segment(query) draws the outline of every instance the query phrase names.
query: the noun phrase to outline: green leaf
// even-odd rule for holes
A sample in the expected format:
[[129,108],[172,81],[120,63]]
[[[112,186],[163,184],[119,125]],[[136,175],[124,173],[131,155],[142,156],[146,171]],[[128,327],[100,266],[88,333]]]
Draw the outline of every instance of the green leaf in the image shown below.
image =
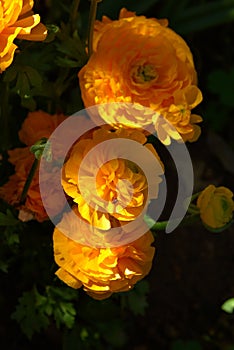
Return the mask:
[[57,52],[63,55],[58,55],[56,59],[56,63],[60,66],[64,67],[68,67],[72,68],[81,67],[86,63],[87,59],[87,55],[85,50],[85,46],[82,42],[77,32],[74,32],[73,37],[70,37],[69,31],[65,25],[62,25],[61,32],[60,32],[58,37],[60,41],[59,43],[56,43]]
[[62,324],[65,324],[67,328],[72,328],[74,324],[75,321],[76,311],[73,304],[69,302],[61,302],[63,301],[59,302],[54,310],[54,317],[56,322],[56,326],[59,328]]
[[0,226],[13,226],[18,224],[19,222],[19,220],[14,217],[12,213],[8,208],[6,211],[6,214],[0,212]]
[[40,88],[42,84],[43,80],[41,76],[38,72],[37,70],[30,66],[26,66],[24,69],[25,72],[30,83],[32,87],[36,87]]
[[47,328],[50,322],[49,317],[53,317],[58,328],[62,325],[64,325],[68,328],[72,328],[75,321],[76,311],[73,303],[67,301],[67,299],[71,300],[78,296],[73,290],[72,293],[68,292],[69,288],[63,288],[57,287],[47,286],[44,296],[39,293],[35,286],[31,291],[22,293],[24,294],[19,299],[19,303],[17,306],[16,311],[12,314],[12,318],[16,320],[19,323],[22,330],[25,335],[30,339],[35,332],[39,332],[43,329]]
[[52,311],[48,305],[45,309],[47,313],[54,316],[55,321],[58,328],[62,325],[64,325],[68,328],[72,328],[74,324],[75,320],[76,312],[74,305],[69,301],[71,301],[77,298],[77,291],[72,290],[69,288],[47,286],[46,291],[47,298],[52,306]]
[[60,29],[59,28],[59,27],[53,24],[48,24],[46,25],[47,29],[47,36],[45,40],[44,39],[44,43],[49,43],[53,41],[56,37],[56,36]]
[[24,333],[30,340],[35,332],[40,332],[41,329],[46,329],[49,324],[49,320],[46,314],[41,311],[37,304],[38,302],[38,293],[35,288],[28,292],[24,292],[22,296],[19,298],[19,302],[16,308],[16,311],[11,315],[12,319],[16,320],[19,324],[23,333]]
[[232,313],[234,312],[234,298],[232,298],[227,300],[222,304],[221,309],[226,312],[231,314]]

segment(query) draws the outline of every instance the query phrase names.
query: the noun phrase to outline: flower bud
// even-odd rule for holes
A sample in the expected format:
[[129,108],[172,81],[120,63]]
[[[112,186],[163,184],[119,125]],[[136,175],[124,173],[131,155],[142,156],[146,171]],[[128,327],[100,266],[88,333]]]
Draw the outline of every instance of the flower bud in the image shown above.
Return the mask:
[[215,187],[214,185],[210,185],[204,189],[198,197],[197,205],[200,210],[200,214],[203,224],[209,228],[214,229],[221,229],[231,222],[233,214],[234,207],[234,203],[232,198],[234,194],[227,188],[222,186],[220,187]]

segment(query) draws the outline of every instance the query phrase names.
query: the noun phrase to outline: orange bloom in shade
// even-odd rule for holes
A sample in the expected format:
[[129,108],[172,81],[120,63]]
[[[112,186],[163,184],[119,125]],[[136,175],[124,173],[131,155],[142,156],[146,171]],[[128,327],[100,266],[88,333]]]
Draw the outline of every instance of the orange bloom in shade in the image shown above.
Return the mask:
[[227,188],[222,186],[216,187],[213,185],[209,185],[202,191],[198,197],[197,202],[197,206],[200,210],[200,215],[203,223],[207,226],[213,229],[218,229],[223,227],[228,224],[232,220],[233,216],[234,206],[233,195],[232,191]]
[[[142,212],[146,204],[148,189],[148,184],[145,176],[141,169],[134,163],[129,160],[123,159],[124,157],[118,156],[118,150],[114,150],[114,155],[111,160],[105,161],[106,157],[111,151],[109,145],[99,150],[95,147],[100,144],[104,145],[106,141],[120,138],[137,141],[140,145],[144,145],[147,141],[145,136],[141,131],[120,129],[114,131],[107,127],[103,127],[94,131],[92,135],[89,134],[86,138],[84,137],[74,145],[68,158],[63,168],[62,181],[62,185],[64,190],[68,196],[72,197],[74,202],[78,204],[78,211],[82,217],[94,226],[104,230],[110,229],[111,225],[110,213],[116,220],[127,221],[131,221],[136,219]],[[160,175],[163,175],[163,168],[157,154],[151,145],[147,144],[146,146],[153,154],[155,158],[155,162],[159,163],[158,173],[155,173],[153,177],[154,184],[152,186],[157,192],[161,180]],[[78,178],[78,174],[82,161],[91,149],[96,149],[92,158],[81,167],[84,172],[83,180]],[[95,182],[96,194],[93,185],[93,181]],[[97,173],[94,169],[98,169]],[[104,204],[102,200],[106,200]]]
[[[138,104],[149,108],[157,113],[152,116],[148,113],[133,114],[129,119],[128,113],[124,115],[117,107],[112,116],[103,108],[99,110],[101,118],[111,125],[120,124],[125,124],[125,127],[139,127],[154,123],[157,131],[157,115],[162,114],[170,123],[173,118],[173,125],[185,140],[194,141],[199,134],[194,124],[202,119],[191,116],[191,109],[201,102],[201,93],[197,87],[197,76],[191,52],[184,40],[167,26],[167,20],[148,19],[143,16],[137,16],[125,10],[121,11],[120,20],[112,21],[105,17],[102,22],[97,21],[94,37],[94,52],[88,62],[79,72],[79,80],[82,97],[85,107],[110,102],[119,102],[132,103],[134,106]],[[182,112],[175,112],[169,108],[174,105]]]
[[45,210],[40,196],[39,183],[39,175],[37,171],[33,179],[27,194],[26,200],[23,206],[20,202],[20,198],[26,181],[34,160],[34,155],[30,151],[29,146],[24,148],[19,148],[9,151],[9,162],[15,166],[15,174],[11,175],[8,182],[0,188],[0,195],[5,201],[11,205],[15,206],[17,209],[26,211],[33,214],[33,218],[39,221],[43,221],[47,219],[47,215]]
[[[141,237],[133,242],[119,247],[109,248],[95,248],[83,245],[71,239],[55,228],[53,237],[54,245],[54,253],[55,261],[60,267],[55,274],[64,282],[71,287],[77,289],[81,287],[92,297],[99,300],[108,298],[113,293],[127,291],[133,288],[134,285],[148,274],[151,268],[155,249],[151,245],[154,240],[152,233],[149,231]],[[72,226],[73,224],[69,214],[65,214],[62,220],[66,220]],[[87,225],[84,229],[88,230]],[[93,228],[90,225],[90,230]],[[84,235],[88,233],[84,232]]]
[[[25,203],[20,203],[20,200],[23,189],[34,161],[34,156],[30,151],[30,147],[24,147],[8,151],[9,157],[9,162],[15,166],[15,173],[11,175],[7,183],[0,188],[0,197],[10,204],[20,210],[19,217],[23,221],[33,218],[41,222],[49,218],[48,217],[43,205],[40,193],[39,183],[39,169],[36,170],[30,186],[27,193]],[[25,120],[19,133],[20,140],[29,146],[30,146],[43,137],[49,137],[56,127],[65,119],[65,115],[50,115],[41,111],[28,113],[28,116]],[[51,164],[47,162],[47,168],[44,172],[44,177],[40,181],[44,181],[48,186],[48,201],[47,205],[53,208],[54,215],[57,215],[63,208],[65,203],[57,200],[57,186],[61,186],[60,184],[56,184],[55,180],[58,169]]]
[[32,9],[34,2],[33,0],[0,0],[0,74],[12,63],[13,59],[14,53],[17,47],[13,42],[15,38],[36,41],[42,41],[46,38],[47,32],[46,27],[40,23],[40,16],[37,14],[33,14]]
[[[20,199],[25,183],[27,179],[34,160],[34,156],[30,151],[29,146],[24,148],[19,148],[9,151],[9,162],[15,166],[15,174],[11,175],[7,183],[0,187],[0,197],[8,203],[20,210],[19,217],[22,221],[26,221],[26,218],[35,219],[40,222],[41,222],[49,218],[44,208],[40,193],[39,182],[39,169],[37,169],[27,193],[25,203],[20,203]],[[53,207],[54,216],[58,214],[63,208],[65,203],[57,200],[57,189],[55,185],[54,176],[56,179],[56,168],[51,168],[51,173],[49,170],[50,165],[48,162],[47,173],[48,176],[42,179],[47,183],[48,191],[48,201],[47,205]],[[52,186],[48,186],[51,181]]]
[[39,110],[40,111],[29,112],[21,127],[21,129],[19,132],[19,138],[26,146],[31,146],[35,143],[42,138],[49,138],[52,133],[56,128],[60,124],[64,121],[66,117],[62,114],[56,114],[52,115],[43,111]]

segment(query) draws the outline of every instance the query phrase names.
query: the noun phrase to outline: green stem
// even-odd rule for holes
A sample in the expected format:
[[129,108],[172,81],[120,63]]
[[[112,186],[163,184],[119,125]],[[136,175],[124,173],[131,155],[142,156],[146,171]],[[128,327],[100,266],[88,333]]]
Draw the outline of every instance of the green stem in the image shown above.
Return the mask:
[[194,204],[191,203],[188,208],[187,212],[191,214],[199,214],[199,212],[200,212],[198,207]]
[[24,204],[26,199],[27,193],[31,184],[36,171],[39,164],[39,160],[35,158],[31,168],[28,176],[23,189],[20,199],[20,204]]
[[196,192],[198,193],[193,194],[191,198],[191,202],[192,202],[199,196],[201,192]]
[[[199,213],[197,213],[184,217],[184,218],[179,225],[180,226],[186,226],[198,221],[199,221],[200,215],[199,217]],[[155,231],[161,230],[165,230],[168,224],[168,221],[160,221],[162,222],[157,222],[152,226],[150,230]]]
[[97,7],[97,3],[103,0],[91,0],[90,10],[89,17],[88,35],[88,53],[89,57],[92,55],[93,51],[93,40],[94,24],[96,17]]
[[72,8],[71,6],[70,21],[71,25],[72,33],[76,30],[77,25],[76,20],[77,22],[78,11],[80,3],[80,0],[74,0],[73,3]]

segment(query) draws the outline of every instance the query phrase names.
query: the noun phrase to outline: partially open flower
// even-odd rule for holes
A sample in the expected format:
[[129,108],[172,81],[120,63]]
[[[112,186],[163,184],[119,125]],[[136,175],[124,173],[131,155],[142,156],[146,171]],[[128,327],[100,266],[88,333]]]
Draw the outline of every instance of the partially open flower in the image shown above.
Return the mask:
[[222,186],[220,187],[215,187],[214,185],[210,185],[204,189],[199,196],[197,201],[197,205],[200,210],[200,215],[202,220],[205,225],[213,229],[218,229],[223,227],[228,224],[232,220],[234,207],[233,194],[228,188]]
[[[154,19],[148,19],[143,16],[136,16],[132,13],[122,13],[119,20],[112,21],[104,17],[103,22],[97,22],[94,38],[94,51],[87,64],[79,71],[79,80],[83,100],[86,107],[111,102],[122,102],[142,105],[151,109],[158,115],[162,114],[182,136],[185,140],[194,141],[198,136],[199,132],[195,129],[194,124],[202,120],[191,115],[191,109],[201,102],[202,95],[197,86],[197,77],[191,52],[184,40],[167,26],[167,21],[161,21]],[[123,124],[127,127],[133,127],[137,128],[154,123],[157,131],[157,124],[154,117],[148,113],[144,116],[144,112],[129,119],[129,114],[123,115],[122,110],[117,110],[111,116],[104,108],[99,111],[101,118],[111,125]],[[177,111],[172,110],[174,105]]]
[[14,53],[17,47],[13,42],[15,38],[36,41],[41,41],[45,39],[47,34],[46,27],[40,23],[40,16],[37,14],[33,14],[32,9],[34,2],[33,0],[10,0],[6,1],[0,1],[0,74],[12,63],[13,59]]
[[[83,245],[71,239],[55,228],[53,237],[54,243],[54,252],[55,262],[61,267],[57,270],[56,274],[61,280],[71,287],[77,289],[83,286],[84,290],[92,297],[96,299],[103,299],[108,298],[113,292],[121,292],[130,290],[136,283],[148,274],[151,268],[155,249],[151,245],[154,240],[152,233],[149,231],[141,237],[133,242],[125,245],[113,248],[95,248]],[[90,234],[93,226],[81,225],[79,229],[83,235]],[[72,230],[73,222],[73,217],[69,214],[64,214],[62,221],[66,220]]]

